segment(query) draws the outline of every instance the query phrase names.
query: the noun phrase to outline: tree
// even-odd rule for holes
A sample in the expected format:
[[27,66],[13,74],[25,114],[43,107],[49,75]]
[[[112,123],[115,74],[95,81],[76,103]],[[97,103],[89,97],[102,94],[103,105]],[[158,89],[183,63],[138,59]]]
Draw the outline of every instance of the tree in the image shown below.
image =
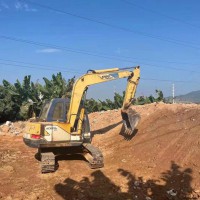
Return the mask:
[[[3,80],[3,86],[2,86],[5,90],[7,92],[4,98],[7,99],[7,98],[11,99],[9,100],[10,104],[12,101],[15,106],[15,109],[18,108],[20,109],[17,109],[17,114],[15,114],[15,119],[26,119],[32,116],[33,112],[38,113],[39,109],[38,104],[41,108],[41,104],[39,96],[40,94],[38,88],[39,85],[32,82],[31,81],[31,76],[29,75],[30,76],[25,76],[22,83],[21,84],[19,80],[18,79],[14,85],[5,80]],[[10,107],[10,112],[11,119],[13,119],[12,115],[12,111],[14,114],[16,110],[13,110],[14,108]]]
[[157,90],[156,88],[156,93],[158,96],[156,100],[158,102],[159,102],[164,100],[164,96],[162,91],[161,90]]
[[90,99],[86,99],[85,103],[85,107],[88,113],[94,112],[102,110],[102,104],[98,102],[92,98]]
[[117,108],[121,108],[123,104],[123,100],[125,95],[125,92],[123,92],[123,95],[118,94],[120,93],[115,93],[114,98],[114,102],[116,110]]
[[50,80],[44,77],[44,82],[45,82],[44,86],[36,82],[36,83],[31,82],[31,76],[25,76],[22,83],[18,80],[13,84],[3,79],[3,83],[0,87],[0,121],[3,122],[7,120],[22,120],[30,118],[33,114],[37,117],[42,107],[43,100],[49,100],[53,98],[70,97],[73,85],[75,81],[75,76],[67,81],[63,78],[61,73],[55,74],[57,75],[52,74],[52,79]]
[[57,98],[66,97],[70,97],[74,82],[75,82],[75,77],[72,78],[67,81],[63,78],[61,73],[60,72],[56,74],[58,75],[52,75],[52,79],[50,80],[44,77],[43,79],[45,83],[45,85],[44,86],[40,86],[40,89],[39,89],[43,97],[42,98],[43,100]]
[[[16,119],[20,110],[20,105],[16,102],[16,98],[17,94],[11,94],[4,86],[0,85],[0,122],[4,122],[4,121]],[[10,87],[12,86],[8,84],[8,87]]]

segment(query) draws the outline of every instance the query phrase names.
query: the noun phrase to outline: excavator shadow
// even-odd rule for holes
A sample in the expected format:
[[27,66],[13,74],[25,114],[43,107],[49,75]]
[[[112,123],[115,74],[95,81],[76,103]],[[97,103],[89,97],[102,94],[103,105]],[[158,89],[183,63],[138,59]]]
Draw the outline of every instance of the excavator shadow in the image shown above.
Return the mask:
[[55,160],[56,162],[56,170],[58,170],[59,166],[59,162],[62,161],[67,161],[74,160],[72,161],[76,160],[80,160],[86,163],[87,165],[88,163],[88,162],[82,154],[66,154],[64,155],[57,155]]
[[[51,153],[52,151],[56,157],[56,159],[57,161],[62,160],[84,160],[84,157],[82,155],[84,152],[82,147],[80,146],[81,147],[76,147],[60,148],[53,148],[49,149]],[[35,159],[38,159],[36,160],[41,161],[41,158],[40,153],[37,152],[35,155]]]
[[[82,179],[77,182],[77,178],[67,177],[62,183],[58,182],[54,185],[54,189],[57,194],[63,199],[69,200],[67,199],[98,200],[119,200],[132,199],[145,200],[149,199],[164,200],[187,200],[191,199],[195,200],[199,199],[198,194],[194,192],[194,188],[192,186],[193,176],[193,172],[191,168],[183,168],[173,161],[172,160],[170,168],[165,171],[159,171],[159,179],[151,178],[147,179],[142,176],[137,176],[130,171],[120,168],[116,172],[112,172],[108,177],[103,171],[99,170],[95,170],[89,175],[82,174]],[[119,184],[120,182],[125,184]],[[124,188],[128,188],[125,191]],[[122,181],[115,181],[120,180]]]
[[81,160],[85,161],[86,160],[82,154],[68,154],[64,155],[57,155],[56,158],[57,163],[58,161],[69,160]]
[[[97,169],[103,167],[104,163],[103,165],[103,158],[100,164],[98,161],[98,163],[94,163],[92,156],[87,157],[89,156],[86,155],[90,155],[85,152],[78,154],[59,155],[57,155],[55,160],[56,162],[56,170],[58,170],[59,166],[59,161],[63,161],[64,160],[68,161],[73,160],[73,161],[75,160],[79,160],[86,164],[89,168],[93,169]],[[96,159],[95,157],[94,160]]]
[[104,134],[109,131],[121,124],[122,124],[122,121],[120,121],[116,123],[103,128],[93,131],[91,131],[91,137],[92,139],[95,135],[100,134]]
[[[96,131],[91,131],[91,140],[95,135],[100,134],[104,134],[109,131],[113,129],[119,125],[123,123],[122,122],[121,120],[120,122],[118,122],[114,124],[108,126],[101,129],[95,130]],[[138,131],[138,129],[136,129],[130,134],[128,134],[126,133],[124,125],[123,124],[119,133],[119,135],[123,136],[125,140],[130,141],[135,135],[136,137],[136,135]]]

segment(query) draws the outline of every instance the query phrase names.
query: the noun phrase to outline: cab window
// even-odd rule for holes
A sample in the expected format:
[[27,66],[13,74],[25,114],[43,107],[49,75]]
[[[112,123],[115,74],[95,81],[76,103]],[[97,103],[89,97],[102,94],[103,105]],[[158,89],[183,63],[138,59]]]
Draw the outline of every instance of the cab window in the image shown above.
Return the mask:
[[56,121],[58,121],[63,120],[64,112],[64,107],[63,102],[59,102],[57,103],[56,103],[53,111],[53,115],[52,119]]
[[43,120],[46,120],[48,108],[49,108],[50,102],[46,102],[43,107],[41,111],[40,116],[39,118]]

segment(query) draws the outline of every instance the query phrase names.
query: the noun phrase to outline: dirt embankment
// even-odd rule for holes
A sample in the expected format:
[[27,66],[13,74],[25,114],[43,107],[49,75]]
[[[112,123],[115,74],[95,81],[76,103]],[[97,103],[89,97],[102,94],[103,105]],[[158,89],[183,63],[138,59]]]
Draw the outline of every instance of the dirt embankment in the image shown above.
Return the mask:
[[120,111],[116,110],[89,114],[93,139],[93,144],[97,146],[102,150],[105,160],[105,167],[98,170],[91,170],[81,155],[76,155],[68,156],[59,160],[59,168],[55,173],[47,174],[40,174],[39,162],[34,157],[36,150],[26,147],[22,141],[22,134],[24,125],[21,124],[21,133],[18,129],[19,134],[5,134],[1,128],[0,143],[0,199],[75,199],[89,200],[114,199],[158,200],[177,199],[200,199],[200,106],[193,104],[186,105],[184,104],[173,105],[159,104],[150,104],[152,105],[138,106],[134,108],[141,114],[141,120],[134,134],[130,136],[125,134],[123,128],[121,121]]

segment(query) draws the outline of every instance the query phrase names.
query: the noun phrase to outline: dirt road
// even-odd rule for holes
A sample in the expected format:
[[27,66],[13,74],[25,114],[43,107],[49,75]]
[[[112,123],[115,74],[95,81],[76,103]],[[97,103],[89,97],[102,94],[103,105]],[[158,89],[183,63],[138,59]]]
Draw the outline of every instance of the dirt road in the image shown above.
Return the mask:
[[116,110],[90,114],[90,120],[93,137],[93,143],[102,150],[105,160],[105,167],[99,170],[93,170],[88,167],[86,162],[81,155],[73,155],[58,158],[59,162],[59,168],[55,173],[45,174],[40,174],[40,163],[34,158],[36,150],[26,147],[22,141],[22,133],[16,136],[8,135],[0,135],[0,199],[4,199],[8,200],[15,199],[33,200],[38,199],[47,199],[91,200],[112,199],[159,200],[176,199],[180,200],[189,199],[200,199],[200,106],[194,104],[186,105],[166,105],[161,103],[135,107],[137,111],[141,114],[142,118],[133,136],[125,136],[121,120],[120,111]]

